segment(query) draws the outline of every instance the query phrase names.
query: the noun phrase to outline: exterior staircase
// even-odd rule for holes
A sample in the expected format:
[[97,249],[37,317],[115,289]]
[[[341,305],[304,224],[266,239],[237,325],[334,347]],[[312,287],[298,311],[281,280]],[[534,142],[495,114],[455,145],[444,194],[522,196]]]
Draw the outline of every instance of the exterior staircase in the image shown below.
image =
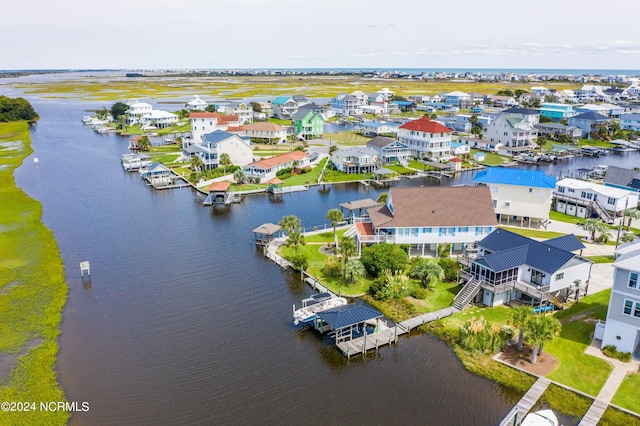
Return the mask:
[[590,203],[592,208],[599,216],[605,223],[613,223],[613,218],[603,207],[597,200]]
[[464,286],[460,292],[456,295],[453,302],[453,306],[460,311],[464,309],[479,292],[481,288],[482,281],[476,279],[472,277]]
[[404,167],[408,167],[408,163],[407,158],[402,156],[399,156],[397,157],[400,164]]
[[547,299],[552,303],[559,309],[564,309],[564,303],[554,296],[550,294],[547,294]]

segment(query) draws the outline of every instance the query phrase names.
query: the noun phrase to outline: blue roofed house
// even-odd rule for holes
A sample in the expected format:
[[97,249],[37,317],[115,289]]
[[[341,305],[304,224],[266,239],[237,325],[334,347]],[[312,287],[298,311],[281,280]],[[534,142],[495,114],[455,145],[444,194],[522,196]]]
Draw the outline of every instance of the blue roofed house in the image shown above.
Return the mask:
[[633,191],[640,192],[640,173],[638,170],[622,168],[614,166],[608,166],[603,182],[604,185]]
[[593,133],[599,132],[600,128],[606,127],[612,120],[612,119],[593,111],[589,111],[569,118],[568,123],[570,126],[574,126],[582,129],[582,134],[584,138],[591,139]]
[[621,129],[628,130],[637,131],[635,132],[640,132],[640,114],[621,114],[619,124]]
[[360,126],[364,136],[372,137],[379,136],[393,136],[397,135],[398,131],[399,124],[391,122],[365,121],[360,124]]
[[377,158],[384,164],[388,164],[397,162],[407,167],[411,152],[408,146],[392,138],[382,136],[378,136],[367,142],[366,147],[373,149],[377,152]]
[[454,306],[461,309],[471,302],[481,303],[490,307],[505,304],[517,300],[535,307],[550,305],[561,307],[570,299],[579,297],[579,291],[583,289],[587,290],[591,271],[592,261],[574,253],[583,249],[584,245],[572,234],[544,241],[538,241],[516,234],[505,229],[497,229],[477,243],[478,257],[470,260],[469,270],[463,270],[460,277],[468,281],[454,302]]
[[464,144],[457,142],[451,142],[451,152],[453,156],[465,155],[470,154],[470,149],[469,145]]
[[298,102],[291,97],[287,96],[280,96],[271,101],[271,105],[273,112],[273,117],[280,119],[292,119],[293,115],[297,112],[298,106]]
[[495,167],[491,167],[478,173],[472,181],[477,185],[487,185],[490,189],[492,202],[499,222],[508,225],[533,226],[537,228],[541,226],[546,228],[549,218],[549,214],[556,184],[556,178],[548,175],[541,171],[534,170]]
[[563,119],[567,119],[576,115],[572,105],[568,104],[554,103],[543,103],[539,109],[540,115],[549,118],[553,121],[557,122]]

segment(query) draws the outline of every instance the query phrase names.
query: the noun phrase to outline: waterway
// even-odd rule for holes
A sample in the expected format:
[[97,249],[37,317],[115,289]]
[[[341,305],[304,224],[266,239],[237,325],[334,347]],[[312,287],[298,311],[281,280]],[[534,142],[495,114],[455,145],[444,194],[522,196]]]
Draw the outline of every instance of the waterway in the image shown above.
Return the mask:
[[[284,215],[297,214],[305,227],[324,226],[326,212],[340,203],[361,198],[376,198],[381,190],[354,184],[332,186],[327,192],[314,189],[275,200],[266,195],[244,196],[242,203],[223,208],[202,207],[203,196],[189,189],[156,191],[146,186],[137,174],[125,174],[119,164],[120,155],[126,151],[127,139],[112,135],[98,135],[80,123],[86,109],[99,109],[103,104],[28,97],[42,118],[31,133],[37,165],[29,157],[16,172],[17,185],[43,203],[43,221],[54,232],[64,259],[70,291],[63,318],[58,365],[59,378],[69,401],[89,401],[90,411],[73,415],[71,425],[171,424],[331,424],[347,422],[378,424],[497,424],[520,396],[490,381],[466,372],[449,347],[431,336],[415,334],[401,338],[398,345],[381,349],[378,353],[346,360],[328,340],[292,325],[292,305],[311,292],[296,275],[279,269],[250,244],[252,229],[266,222],[278,222]],[[590,164],[638,164],[638,154],[596,159],[577,159],[549,168],[586,167]],[[463,184],[470,181],[472,173],[450,180],[413,179],[400,181],[401,185]],[[78,264],[85,259],[91,261],[91,282],[82,281]]]

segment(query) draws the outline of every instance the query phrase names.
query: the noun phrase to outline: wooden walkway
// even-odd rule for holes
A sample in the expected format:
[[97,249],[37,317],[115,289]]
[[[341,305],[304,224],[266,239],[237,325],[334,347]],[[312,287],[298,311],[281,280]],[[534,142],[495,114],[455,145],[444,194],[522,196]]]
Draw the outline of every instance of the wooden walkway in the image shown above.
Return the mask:
[[373,349],[377,350],[381,346],[397,343],[398,336],[409,332],[413,329],[423,324],[441,319],[460,311],[454,307],[449,307],[412,318],[399,323],[392,327],[383,329],[376,333],[370,334],[347,341],[338,343],[337,346],[348,359],[352,355],[361,353],[364,354],[368,351]]
[[541,376],[518,402],[514,408],[507,415],[500,424],[500,426],[513,425],[515,419],[518,425],[535,404],[550,384],[550,380]]
[[599,422],[602,416],[609,405],[606,401],[596,398],[591,406],[587,412],[581,420],[578,426],[596,426]]

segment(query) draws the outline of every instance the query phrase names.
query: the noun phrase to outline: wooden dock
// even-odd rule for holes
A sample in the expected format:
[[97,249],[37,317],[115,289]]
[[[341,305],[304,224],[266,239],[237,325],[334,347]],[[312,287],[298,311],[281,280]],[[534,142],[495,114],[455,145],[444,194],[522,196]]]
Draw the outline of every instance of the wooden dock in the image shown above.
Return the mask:
[[518,402],[515,406],[500,423],[500,426],[504,426],[518,424],[521,422],[550,384],[550,380],[544,377],[539,377],[537,381],[533,385]]
[[596,426],[599,422],[609,404],[607,402],[600,399],[596,398],[585,415],[584,415],[579,424],[579,426]]
[[460,311],[453,307],[449,307],[436,311],[417,316],[401,322],[399,325],[404,328],[408,331],[426,323],[438,320],[442,318],[450,316]]

